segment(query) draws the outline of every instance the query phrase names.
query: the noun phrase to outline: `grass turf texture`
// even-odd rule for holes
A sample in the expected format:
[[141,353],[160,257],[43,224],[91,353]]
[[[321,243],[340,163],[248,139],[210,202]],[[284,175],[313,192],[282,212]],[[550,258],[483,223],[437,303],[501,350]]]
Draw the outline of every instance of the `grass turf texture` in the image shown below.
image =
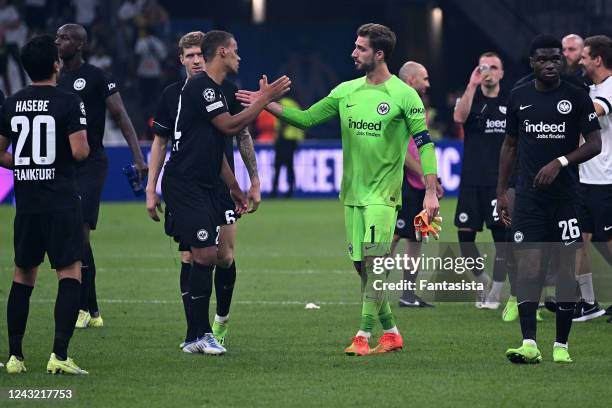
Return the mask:
[[[215,357],[183,354],[177,349],[185,330],[178,285],[179,260],[176,245],[163,235],[162,225],[148,220],[143,204],[109,204],[102,206],[100,228],[92,234],[97,268],[97,287],[105,328],[75,331],[69,354],[91,375],[87,377],[53,376],[44,373],[53,338],[53,305],[57,286],[55,274],[43,264],[33,296],[24,347],[28,373],[13,377],[0,370],[1,406],[18,406],[22,403],[7,400],[8,388],[74,388],[74,400],[62,404],[93,407],[292,406],[484,406],[609,406],[612,366],[607,346],[612,328],[604,319],[574,325],[569,347],[576,364],[562,367],[551,362],[554,336],[554,316],[545,311],[545,321],[539,324],[539,345],[545,360],[538,366],[514,366],[504,358],[506,348],[520,346],[519,322],[502,323],[500,311],[476,310],[472,304],[437,304],[435,309],[409,310],[393,307],[406,347],[400,353],[356,358],[341,353],[358,327],[360,314],[359,281],[346,255],[341,203],[334,201],[265,201],[258,213],[244,217],[239,223],[236,253],[238,278],[232,309],[227,356]],[[3,205],[0,209],[0,329],[5,336],[6,302],[12,275],[12,228],[13,208]],[[456,235],[452,222],[456,201],[449,199],[442,201],[442,214],[445,219],[441,240],[454,243]],[[6,337],[0,343],[1,360],[6,362]],[[304,310],[307,301],[322,305],[320,310]],[[479,239],[490,240],[489,232]]]

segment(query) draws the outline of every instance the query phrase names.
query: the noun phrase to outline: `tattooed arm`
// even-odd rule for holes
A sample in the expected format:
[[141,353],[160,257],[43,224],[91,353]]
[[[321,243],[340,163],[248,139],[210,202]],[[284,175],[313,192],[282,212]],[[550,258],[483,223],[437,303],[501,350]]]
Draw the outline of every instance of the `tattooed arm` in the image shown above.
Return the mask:
[[248,128],[244,128],[236,137],[238,148],[249,175],[251,185],[247,195],[249,203],[249,212],[253,212],[256,211],[260,204],[261,200],[260,183],[257,166],[256,157],[253,144],[253,141]]

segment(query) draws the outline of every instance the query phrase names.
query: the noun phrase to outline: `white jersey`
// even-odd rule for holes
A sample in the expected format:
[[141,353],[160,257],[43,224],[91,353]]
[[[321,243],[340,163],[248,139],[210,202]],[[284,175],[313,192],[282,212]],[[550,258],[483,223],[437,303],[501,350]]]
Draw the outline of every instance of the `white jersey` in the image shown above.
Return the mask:
[[579,165],[580,183],[600,185],[612,184],[612,86],[612,75],[599,84],[597,85],[591,85],[589,95],[594,102],[604,108],[605,115],[599,117],[601,132],[602,148],[600,154],[586,162]]

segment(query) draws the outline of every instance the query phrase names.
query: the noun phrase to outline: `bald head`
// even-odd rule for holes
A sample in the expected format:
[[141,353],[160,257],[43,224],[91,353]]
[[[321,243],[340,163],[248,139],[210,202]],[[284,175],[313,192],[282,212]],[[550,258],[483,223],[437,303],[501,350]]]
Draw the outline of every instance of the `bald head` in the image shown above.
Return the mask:
[[425,67],[421,64],[414,61],[407,61],[400,69],[398,75],[400,79],[413,88],[414,88],[421,97],[425,94],[430,86],[429,82],[428,73]]
[[73,37],[73,39],[84,44],[88,43],[87,42],[87,33],[84,27],[78,24],[74,24],[66,24],[61,27],[60,26],[60,30],[64,29],[67,33]]
[[570,34],[563,37],[562,42],[562,48],[563,54],[565,58],[570,71],[575,71],[578,67],[578,66],[584,46],[584,42],[583,38],[576,34]]
[[64,60],[71,59],[77,56],[80,58],[80,54],[87,43],[87,33],[83,26],[76,24],[65,24],[58,29],[56,35],[56,45],[58,46],[60,57]]

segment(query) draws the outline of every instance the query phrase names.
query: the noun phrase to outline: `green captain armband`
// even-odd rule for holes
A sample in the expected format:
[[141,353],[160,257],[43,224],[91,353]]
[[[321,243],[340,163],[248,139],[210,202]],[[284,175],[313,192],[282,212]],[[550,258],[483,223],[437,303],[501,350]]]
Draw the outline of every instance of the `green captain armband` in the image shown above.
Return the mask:
[[434,144],[431,142],[422,145],[418,148],[420,160],[424,175],[433,174],[437,174],[437,162],[435,152]]

